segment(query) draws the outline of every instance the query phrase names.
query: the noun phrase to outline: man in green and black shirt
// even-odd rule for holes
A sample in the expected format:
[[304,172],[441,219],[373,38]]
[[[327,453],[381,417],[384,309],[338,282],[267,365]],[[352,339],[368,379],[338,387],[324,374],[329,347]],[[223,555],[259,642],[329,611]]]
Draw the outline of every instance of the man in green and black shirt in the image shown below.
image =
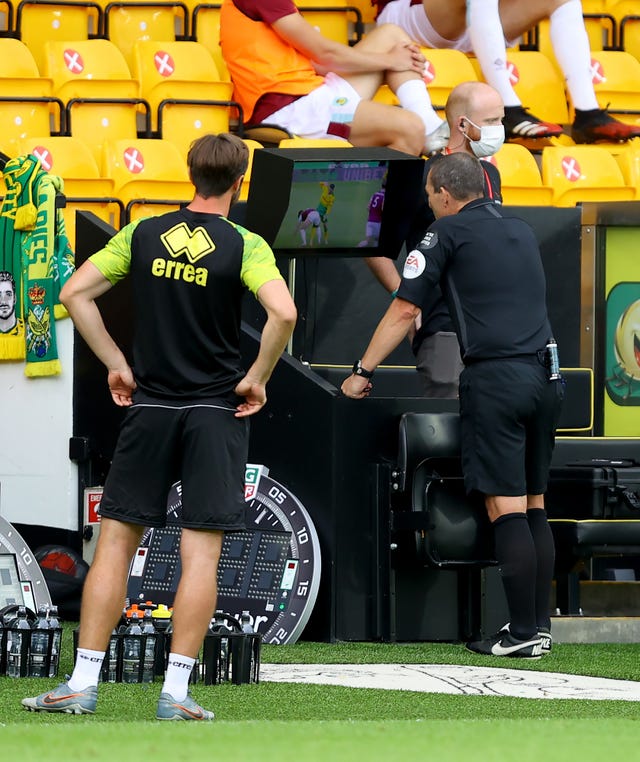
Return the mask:
[[[79,332],[108,370],[108,382],[114,403],[127,408],[100,507],[101,529],[95,557],[84,587],[76,665],[70,679],[53,690],[22,702],[27,709],[82,714],[96,711],[98,677],[109,639],[124,604],[128,568],[146,527],[164,527],[169,487],[179,479],[182,486],[181,576],[174,603],[171,651],[156,718],[170,720],[212,720],[213,713],[199,706],[188,693],[188,680],[215,607],[217,569],[224,532],[244,528],[244,474],[248,448],[248,417],[261,409],[266,401],[265,386],[293,330],[297,311],[268,245],[260,237],[230,222],[226,215],[238,195],[248,163],[248,149],[242,140],[230,134],[206,135],[193,143],[187,160],[196,195],[186,209],[129,223],[83,265],[68,282],[60,295]],[[94,300],[128,275],[134,284],[133,367],[129,365],[105,327]],[[257,358],[245,374],[241,365],[240,346],[241,299],[248,288],[268,312]]]

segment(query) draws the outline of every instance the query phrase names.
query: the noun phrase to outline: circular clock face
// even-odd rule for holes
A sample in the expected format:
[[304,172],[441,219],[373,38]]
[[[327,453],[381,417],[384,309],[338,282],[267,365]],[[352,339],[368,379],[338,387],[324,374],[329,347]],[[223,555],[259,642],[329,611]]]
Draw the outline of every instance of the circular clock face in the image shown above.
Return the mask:
[[[268,469],[259,465],[247,465],[245,480],[245,530],[225,534],[218,572],[218,595],[217,608],[238,618],[243,611],[248,611],[253,628],[263,636],[263,642],[273,644],[294,643],[301,634],[310,616],[318,592],[321,564],[318,537],[310,516],[298,499],[285,487],[268,476]],[[150,529],[146,532],[130,569],[128,595],[131,600],[150,600],[156,603],[172,604],[180,574],[179,546],[180,538],[181,490],[178,482],[172,489],[168,499],[167,526],[161,529]]]
[[[26,606],[36,612],[40,605],[51,606],[52,602],[43,574],[32,552],[25,541],[13,526],[0,516],[0,565],[4,572],[0,577],[2,581],[0,585],[0,608],[13,603]],[[15,556],[19,578],[15,579],[16,575],[13,556]]]

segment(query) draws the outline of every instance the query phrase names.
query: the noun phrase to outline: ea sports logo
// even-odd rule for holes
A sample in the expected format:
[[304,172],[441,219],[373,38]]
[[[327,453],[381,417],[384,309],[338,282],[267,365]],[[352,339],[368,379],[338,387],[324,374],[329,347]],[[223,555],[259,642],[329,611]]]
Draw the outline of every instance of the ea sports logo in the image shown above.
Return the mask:
[[413,249],[408,255],[405,261],[403,272],[403,277],[409,279],[414,279],[420,276],[424,272],[426,264],[424,256],[421,252]]

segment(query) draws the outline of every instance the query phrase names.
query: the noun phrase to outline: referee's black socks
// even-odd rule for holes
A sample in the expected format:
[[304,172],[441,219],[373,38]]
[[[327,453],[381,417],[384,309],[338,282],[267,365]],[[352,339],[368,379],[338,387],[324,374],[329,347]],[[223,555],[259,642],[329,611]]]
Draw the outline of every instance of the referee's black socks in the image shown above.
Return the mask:
[[554,573],[555,555],[555,547],[552,532],[547,519],[546,511],[542,508],[529,508],[526,515],[535,546],[537,563],[536,580],[536,619],[538,628],[550,629],[550,621],[549,604]]
[[493,523],[495,551],[504,588],[510,616],[510,633],[519,640],[527,640],[537,634],[536,611],[536,579],[537,573],[536,548],[526,515],[518,512],[500,516]]

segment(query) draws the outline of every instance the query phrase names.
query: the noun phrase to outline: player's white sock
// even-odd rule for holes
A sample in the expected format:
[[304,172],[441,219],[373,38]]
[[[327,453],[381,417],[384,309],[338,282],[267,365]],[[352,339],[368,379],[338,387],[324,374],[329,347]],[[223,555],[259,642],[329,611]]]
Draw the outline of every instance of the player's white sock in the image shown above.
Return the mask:
[[582,6],[579,0],[569,0],[550,14],[550,37],[556,59],[565,76],[567,88],[574,107],[580,110],[590,110],[599,108],[592,82],[590,44],[582,16]]
[[75,666],[71,677],[67,682],[72,691],[81,691],[93,686],[97,686],[99,681],[100,672],[105,655],[105,651],[97,651],[86,649],[78,648],[77,653]]
[[502,98],[505,107],[521,105],[521,101],[511,85],[507,64],[507,58],[505,40],[499,13],[498,0],[467,0],[467,26],[469,30],[474,52],[477,58],[487,83],[496,89]]
[[171,652],[169,655],[166,673],[162,689],[162,693],[168,693],[177,701],[182,701],[187,697],[189,679],[196,659]]
[[419,79],[411,79],[401,84],[396,91],[396,95],[402,107],[417,114],[423,121],[425,125],[426,134],[430,134],[440,126],[443,121],[437,114],[432,105],[431,100],[423,80]]

